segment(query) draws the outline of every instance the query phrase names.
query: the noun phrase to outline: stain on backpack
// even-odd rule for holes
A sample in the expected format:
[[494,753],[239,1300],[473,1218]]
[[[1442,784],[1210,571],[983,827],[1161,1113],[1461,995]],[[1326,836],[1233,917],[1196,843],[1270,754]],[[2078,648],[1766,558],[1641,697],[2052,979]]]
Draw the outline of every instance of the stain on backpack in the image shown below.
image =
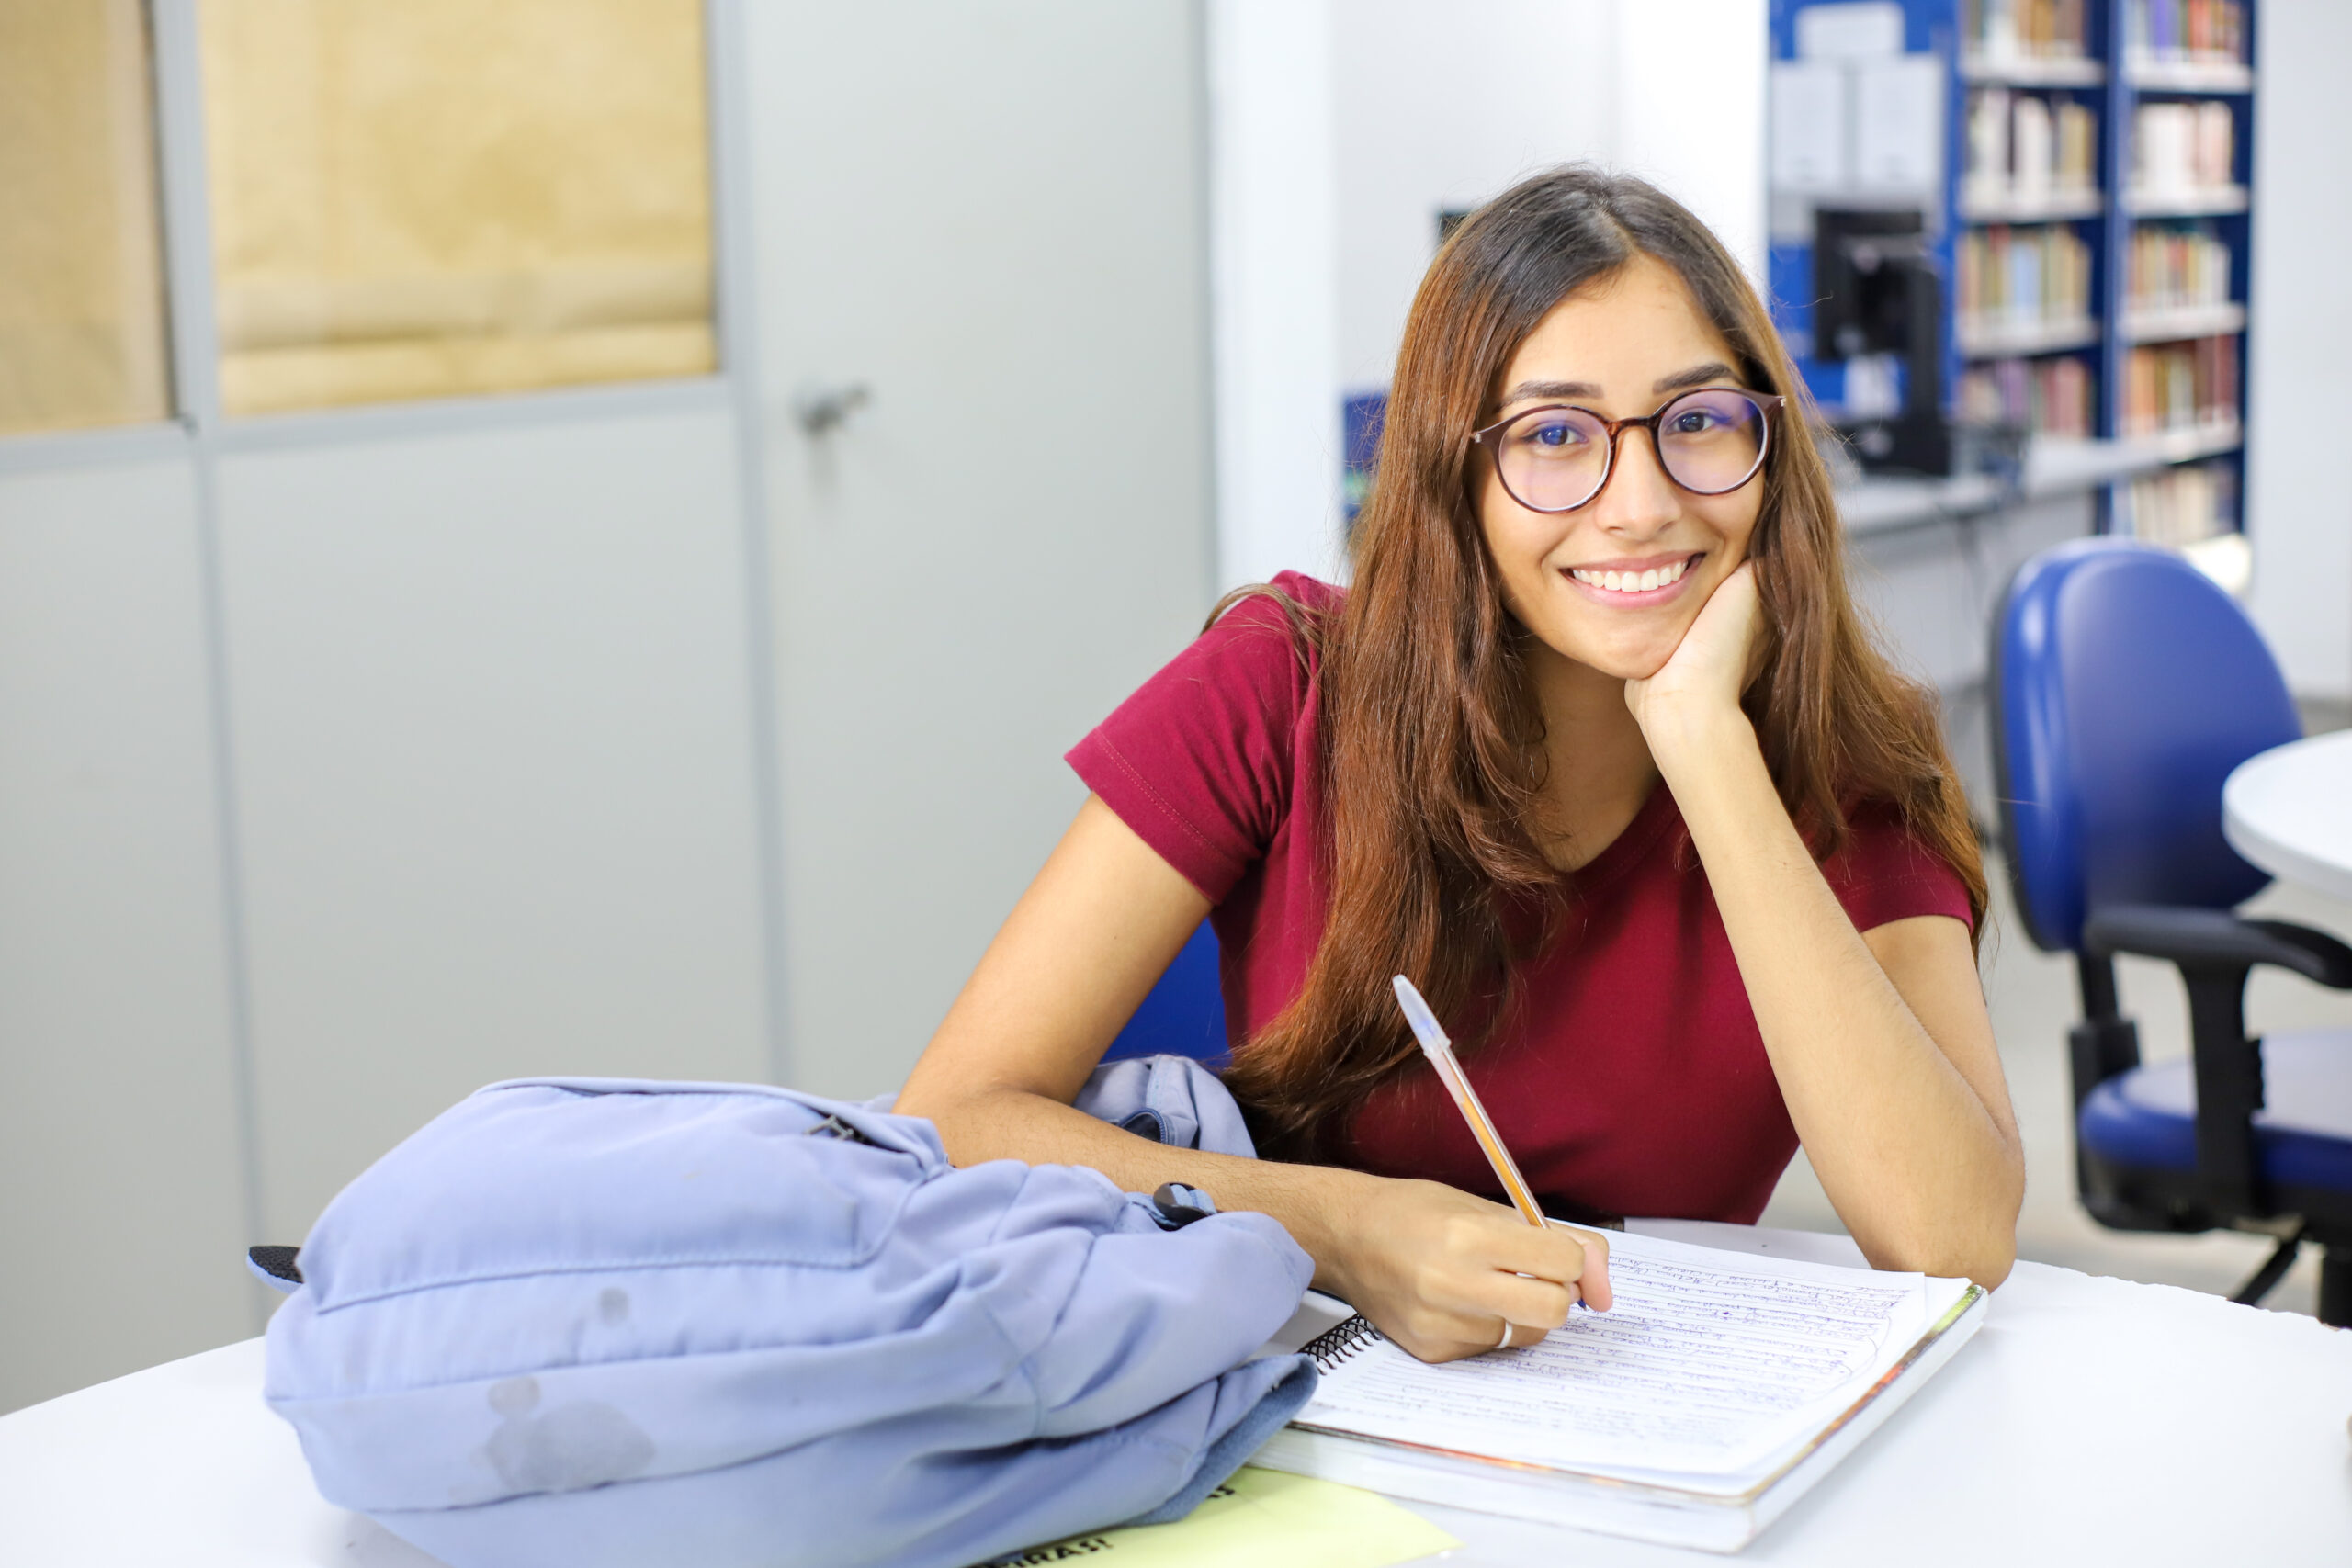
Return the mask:
[[651,1439],[616,1407],[600,1402],[582,1401],[554,1405],[537,1415],[541,1393],[536,1377],[525,1376],[503,1380],[489,1389],[489,1404],[503,1419],[482,1450],[502,1479],[516,1491],[560,1493],[594,1487],[638,1475],[650,1464],[656,1449]]

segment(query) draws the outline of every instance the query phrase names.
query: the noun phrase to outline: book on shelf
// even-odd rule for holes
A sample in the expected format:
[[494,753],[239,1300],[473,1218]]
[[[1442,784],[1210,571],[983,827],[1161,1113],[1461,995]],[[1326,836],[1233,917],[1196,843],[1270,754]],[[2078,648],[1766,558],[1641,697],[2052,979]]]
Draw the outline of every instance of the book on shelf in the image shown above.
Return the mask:
[[2126,489],[2122,530],[2138,538],[2174,548],[2182,548],[2235,529],[2237,515],[2237,477],[2234,466],[2227,461],[2206,461],[2165,468],[2132,480]]
[[2121,432],[2127,438],[2233,425],[2237,417],[2239,381],[2239,341],[2233,333],[2132,348],[2125,358]]
[[1989,86],[1973,91],[1968,101],[1962,190],[1964,202],[1994,209],[2014,206],[2030,208],[2097,192],[2097,118],[2087,107],[2068,97],[2052,98]]
[[1435,1367],[1416,1360],[1355,1316],[1309,1344],[1323,1376],[1312,1401],[1260,1450],[1253,1462],[1411,1498],[1719,1551],[1737,1551],[1845,1458],[1956,1352],[1983,1323],[1986,1292],[1970,1282],[1736,1254],[1628,1233],[1611,1239],[1611,1311],[1579,1311],[1540,1344]]
[[2079,330],[2091,320],[2091,251],[2087,243],[2066,224],[2018,228],[1997,225],[1962,231],[1955,241],[1955,306],[1962,341],[2016,332],[2049,331],[2068,344],[2079,338]]
[[2134,226],[2126,264],[2125,289],[2127,309],[2134,312],[2156,312],[2229,304],[2231,298],[2231,257],[2229,248],[2210,223],[2145,223]]
[[2124,15],[2124,54],[2129,59],[2164,62],[2245,63],[2247,59],[2246,14],[2241,0],[2130,0]]
[[2132,190],[2140,197],[2156,200],[2233,189],[2235,121],[2228,103],[2211,100],[2196,103],[2164,102],[2142,104],[2134,111]]
[[2018,426],[2038,436],[2065,439],[2089,439],[2095,433],[2097,378],[2082,358],[2060,355],[2042,359],[2007,358],[1981,362],[1964,370],[1960,380],[1956,411],[1960,420],[1973,424]]
[[2021,57],[2048,58],[2078,58],[2086,55],[2087,39],[2085,0],[1963,0],[1961,34],[1966,52],[1996,60]]

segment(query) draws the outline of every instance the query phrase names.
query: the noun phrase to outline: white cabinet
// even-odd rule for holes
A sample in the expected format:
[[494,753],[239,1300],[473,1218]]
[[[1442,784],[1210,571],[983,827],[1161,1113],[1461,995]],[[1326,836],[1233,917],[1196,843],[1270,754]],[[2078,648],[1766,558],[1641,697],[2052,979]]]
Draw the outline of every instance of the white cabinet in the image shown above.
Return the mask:
[[[297,1242],[337,1188],[441,1108],[487,1080],[536,1073],[764,1078],[860,1097],[895,1087],[1083,794],[1059,755],[1196,631],[1213,591],[1202,51],[1193,5],[718,4],[714,5],[723,370],[714,378],[229,421],[0,447],[0,1410],[253,1332],[266,1300],[241,1267],[249,1242]],[[794,413],[804,390],[850,383],[870,395],[846,421],[813,434]],[[160,12],[185,47],[187,10]]]
[[243,1106],[236,1064],[194,485],[188,461],[166,449],[96,471],[72,465],[0,472],[0,1410],[250,1333],[249,1283],[236,1266],[248,1224]]
[[[1060,755],[1196,633],[1213,598],[1202,99],[1193,7],[1170,0],[1108,6],[1073,0],[1007,7],[894,3],[762,5],[746,13],[753,176],[783,751],[787,1043],[793,1081],[819,1092],[862,1097],[896,1088],[1084,794]],[[865,387],[869,400],[834,429],[811,435],[792,414],[797,391]]]

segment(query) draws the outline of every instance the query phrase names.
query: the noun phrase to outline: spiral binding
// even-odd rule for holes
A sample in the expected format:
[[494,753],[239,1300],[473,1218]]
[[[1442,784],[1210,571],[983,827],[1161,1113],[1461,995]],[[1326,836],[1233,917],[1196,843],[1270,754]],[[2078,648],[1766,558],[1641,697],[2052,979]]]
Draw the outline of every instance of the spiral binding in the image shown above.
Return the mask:
[[1358,1314],[1316,1337],[1301,1348],[1312,1357],[1320,1371],[1329,1372],[1370,1345],[1385,1338],[1384,1335],[1363,1316]]

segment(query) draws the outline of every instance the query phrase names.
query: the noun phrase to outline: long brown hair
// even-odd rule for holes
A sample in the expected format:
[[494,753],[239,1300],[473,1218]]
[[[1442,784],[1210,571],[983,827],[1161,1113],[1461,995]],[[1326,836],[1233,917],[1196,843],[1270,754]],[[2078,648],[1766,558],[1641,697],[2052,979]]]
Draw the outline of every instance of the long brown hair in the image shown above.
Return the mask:
[[1568,888],[1530,832],[1544,768],[1544,733],[1525,665],[1526,633],[1508,612],[1475,506],[1468,433],[1485,422],[1510,357],[1556,304],[1645,254],[1672,268],[1733,354],[1744,386],[1789,399],[1759,480],[1765,488],[1750,545],[1762,604],[1763,671],[1743,697],[1780,796],[1817,858],[1842,846],[1851,807],[1879,802],[1962,877],[1980,931],[1987,893],[1976,843],[1930,694],[1894,671],[1867,636],[1848,591],[1840,524],[1815,434],[1818,418],[1757,295],[1721,243],[1682,206],[1643,181],[1572,164],[1524,180],[1476,212],[1442,247],[1415,298],[1398,356],[1373,485],[1351,541],[1354,581],[1336,618],[1316,618],[1285,603],[1296,633],[1317,645],[1330,894],[1324,930],[1299,995],[1238,1052],[1227,1077],[1271,1155],[1328,1158],[1349,1111],[1417,1055],[1388,985],[1398,972],[1415,977],[1448,1030],[1473,1050],[1510,1014],[1511,964],[1551,931]]

